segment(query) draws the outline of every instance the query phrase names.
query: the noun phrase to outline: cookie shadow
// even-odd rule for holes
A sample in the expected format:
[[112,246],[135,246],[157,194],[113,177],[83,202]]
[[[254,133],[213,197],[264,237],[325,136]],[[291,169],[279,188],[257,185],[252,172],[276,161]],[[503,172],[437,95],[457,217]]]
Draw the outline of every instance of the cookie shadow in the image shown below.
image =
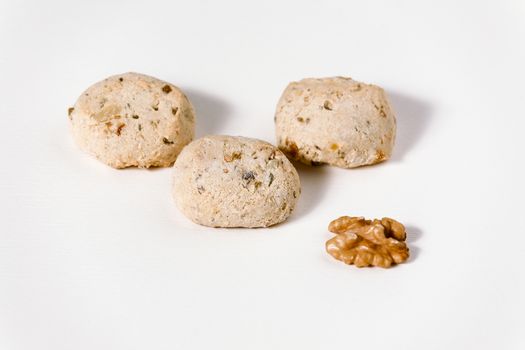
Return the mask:
[[191,88],[184,88],[184,91],[195,109],[196,117],[196,134],[195,138],[199,138],[206,135],[216,134],[220,134],[223,129],[223,126],[231,115],[232,107],[222,99],[216,96],[200,90]]
[[414,226],[405,226],[407,235],[406,241],[409,247],[410,251],[410,256],[408,262],[410,263],[417,259],[419,255],[421,249],[413,243],[417,241],[421,238],[422,234],[422,230]]
[[393,91],[387,91],[389,101],[391,102],[397,121],[397,130],[396,141],[391,161],[401,161],[420,140],[428,129],[432,118],[432,108],[430,104],[426,102],[411,96]]
[[300,219],[312,213],[319,204],[326,193],[326,183],[328,176],[328,167],[323,165],[319,166],[311,166],[296,162],[292,162],[299,175],[301,184],[301,194],[296,208],[289,221],[301,220]]

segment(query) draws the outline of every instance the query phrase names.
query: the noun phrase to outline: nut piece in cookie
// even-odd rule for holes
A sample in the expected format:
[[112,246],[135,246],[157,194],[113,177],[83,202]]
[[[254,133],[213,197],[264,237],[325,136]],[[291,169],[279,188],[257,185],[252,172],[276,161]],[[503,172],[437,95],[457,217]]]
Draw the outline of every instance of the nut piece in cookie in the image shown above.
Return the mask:
[[350,78],[339,77],[307,79],[290,83],[283,93],[278,103],[275,114],[275,124],[278,147],[291,158],[309,165],[327,164],[345,168],[351,168],[378,163],[390,158],[394,144],[396,132],[396,120],[384,90],[377,86],[356,81]]
[[343,216],[331,222],[328,227],[329,231],[338,234],[326,242],[326,251],[335,258],[342,261],[347,264],[353,264],[358,267],[375,266],[388,268],[393,265],[401,263],[407,260],[409,256],[409,250],[405,242],[406,236],[405,228],[401,223],[389,218],[367,220],[362,217],[353,217]]

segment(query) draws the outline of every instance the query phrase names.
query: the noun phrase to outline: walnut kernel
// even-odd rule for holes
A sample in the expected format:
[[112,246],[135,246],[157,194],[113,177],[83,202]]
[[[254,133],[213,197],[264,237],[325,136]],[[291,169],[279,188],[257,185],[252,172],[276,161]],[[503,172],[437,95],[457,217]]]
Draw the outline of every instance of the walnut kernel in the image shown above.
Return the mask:
[[328,227],[329,231],[338,234],[326,242],[326,251],[335,258],[342,261],[347,264],[353,264],[359,267],[376,266],[387,268],[393,265],[401,263],[407,260],[409,256],[409,250],[405,242],[406,236],[405,228],[401,223],[389,218],[367,220],[362,217],[353,217],[343,216],[331,222]]

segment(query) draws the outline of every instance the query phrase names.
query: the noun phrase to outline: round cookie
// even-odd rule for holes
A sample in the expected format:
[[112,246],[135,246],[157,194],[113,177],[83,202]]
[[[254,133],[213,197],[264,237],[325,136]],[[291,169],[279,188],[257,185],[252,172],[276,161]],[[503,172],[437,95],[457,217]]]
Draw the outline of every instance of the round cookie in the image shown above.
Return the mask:
[[282,94],[277,106],[275,118],[278,147],[291,158],[307,164],[317,165],[324,163],[344,168],[350,168],[377,163],[387,159],[391,156],[396,134],[396,120],[383,89],[377,86],[363,83],[345,77],[334,77],[318,79],[306,79],[290,83]]
[[194,141],[184,148],[174,165],[173,176],[173,195],[179,209],[190,219],[196,223],[207,226],[216,227],[267,227],[284,221],[293,211],[301,191],[298,173],[284,154],[271,144],[260,140],[242,137],[226,136],[207,136]]
[[71,123],[73,136],[80,148],[110,166],[120,168],[135,166],[143,168],[169,166],[173,163],[184,146],[194,138],[195,121],[194,110],[190,102],[180,89],[169,83],[139,73],[126,73],[112,76],[89,87],[78,99],[73,107],[69,109],[69,118]]

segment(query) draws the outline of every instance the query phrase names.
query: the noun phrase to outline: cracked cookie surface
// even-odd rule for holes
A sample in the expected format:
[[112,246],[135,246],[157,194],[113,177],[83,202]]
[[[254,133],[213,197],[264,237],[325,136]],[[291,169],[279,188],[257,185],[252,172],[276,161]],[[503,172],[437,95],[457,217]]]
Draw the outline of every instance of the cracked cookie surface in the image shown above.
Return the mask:
[[243,137],[214,135],[201,138],[192,142],[182,151],[173,168],[173,196],[178,207],[189,219],[199,224],[214,227],[267,227],[284,221],[293,212],[301,190],[297,171],[283,153],[274,146],[264,141]]
[[81,149],[114,168],[122,168],[134,166],[146,168],[151,167],[169,166],[173,163],[183,147],[193,139],[194,135],[195,114],[192,105],[180,89],[169,83],[139,73],[126,73],[109,77],[89,87],[78,99],[73,107],[69,108],[68,114],[74,139]]
[[396,120],[383,89],[377,86],[356,81],[350,78],[334,77],[317,79],[312,78],[290,83],[283,93],[276,108],[275,119],[276,134],[278,147],[291,158],[310,165],[328,164],[344,168],[351,168],[378,163],[390,158],[394,144],[396,131]]

